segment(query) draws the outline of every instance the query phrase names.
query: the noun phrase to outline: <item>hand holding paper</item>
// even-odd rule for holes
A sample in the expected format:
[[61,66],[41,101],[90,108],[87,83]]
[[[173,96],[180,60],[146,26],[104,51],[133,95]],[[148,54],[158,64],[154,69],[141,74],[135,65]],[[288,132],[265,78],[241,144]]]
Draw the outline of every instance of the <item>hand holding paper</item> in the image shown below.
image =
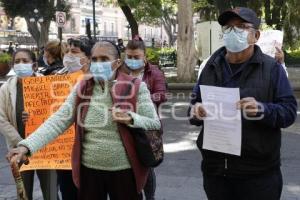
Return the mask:
[[203,105],[204,104],[198,103],[196,103],[192,108],[192,113],[191,111],[192,117],[196,117],[197,119],[202,120],[207,116],[207,114]]
[[261,49],[263,52],[264,53],[274,58],[277,50],[276,51],[276,47],[280,49],[282,48],[283,38],[283,31],[275,30],[265,30],[267,31],[262,31],[259,39],[257,43],[257,44]]
[[209,86],[205,86],[201,85],[200,88],[201,95],[204,108],[207,114],[206,118],[204,118],[204,130],[203,149],[236,155],[240,156],[241,152],[241,139],[242,135],[241,130],[241,110],[237,109],[237,103],[240,99],[239,88],[225,88]]
[[259,110],[259,105],[257,101],[256,102],[255,98],[251,97],[248,97],[244,98],[239,101],[238,100],[237,106],[238,104],[238,109],[239,109],[243,110],[243,114],[244,112],[247,116],[252,117],[256,116]]
[[284,63],[284,53],[281,48],[280,48],[276,46],[275,48],[276,48],[275,58],[276,60],[277,61],[282,64]]

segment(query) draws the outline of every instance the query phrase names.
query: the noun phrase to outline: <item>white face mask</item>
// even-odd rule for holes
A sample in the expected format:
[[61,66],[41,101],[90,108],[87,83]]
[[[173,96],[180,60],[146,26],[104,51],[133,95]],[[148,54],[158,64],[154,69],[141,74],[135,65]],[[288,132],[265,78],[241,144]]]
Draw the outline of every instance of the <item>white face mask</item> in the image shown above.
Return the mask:
[[246,49],[250,46],[248,42],[248,38],[249,32],[245,30],[235,27],[229,32],[224,34],[223,36],[224,44],[227,50],[234,53],[240,52]]
[[33,73],[32,65],[33,67],[32,63],[24,64],[26,63],[20,63],[18,64],[14,64],[14,67],[13,68],[15,72],[18,77],[28,77],[32,76],[34,72]]
[[66,55],[63,60],[63,64],[68,70],[68,71],[72,73],[73,72],[79,71],[83,66],[80,62],[81,58],[79,57],[78,57],[71,55]]

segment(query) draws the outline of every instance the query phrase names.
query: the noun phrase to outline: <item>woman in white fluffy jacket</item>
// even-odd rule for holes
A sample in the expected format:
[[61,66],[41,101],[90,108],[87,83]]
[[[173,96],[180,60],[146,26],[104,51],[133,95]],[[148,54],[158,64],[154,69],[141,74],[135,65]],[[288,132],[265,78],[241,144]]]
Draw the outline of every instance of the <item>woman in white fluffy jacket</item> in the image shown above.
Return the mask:
[[[22,85],[22,78],[26,77],[35,76],[40,76],[36,73],[38,65],[37,67],[36,57],[34,53],[27,49],[18,49],[13,56],[13,69],[17,75],[12,77],[5,83],[1,86],[0,91],[0,133],[5,137],[8,149],[14,148],[25,136],[25,124],[28,118],[28,113],[24,112],[23,92]],[[57,180],[55,171],[46,170],[28,170],[21,173],[24,183],[26,192],[29,200],[32,199],[34,176],[35,171],[39,179],[41,188],[43,195],[43,199],[48,200],[57,199],[57,188],[56,184]]]

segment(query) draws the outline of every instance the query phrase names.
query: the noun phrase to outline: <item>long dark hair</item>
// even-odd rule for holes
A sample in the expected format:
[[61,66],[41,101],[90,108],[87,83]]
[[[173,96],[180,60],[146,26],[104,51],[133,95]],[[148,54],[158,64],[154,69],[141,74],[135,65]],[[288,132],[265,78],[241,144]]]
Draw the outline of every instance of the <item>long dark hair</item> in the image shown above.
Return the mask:
[[36,55],[30,50],[29,49],[21,48],[19,49],[17,49],[15,53],[14,51],[13,58],[13,63],[15,62],[15,58],[18,53],[22,52],[26,53],[33,62],[34,64],[37,60]]

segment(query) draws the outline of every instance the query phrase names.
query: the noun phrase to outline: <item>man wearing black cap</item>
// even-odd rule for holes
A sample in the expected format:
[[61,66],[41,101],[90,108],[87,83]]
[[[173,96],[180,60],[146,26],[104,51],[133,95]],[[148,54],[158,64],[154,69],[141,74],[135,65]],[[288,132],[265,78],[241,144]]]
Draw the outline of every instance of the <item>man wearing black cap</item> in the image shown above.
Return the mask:
[[194,98],[192,99],[189,111],[190,120],[191,124],[200,126],[207,115],[202,103],[199,87],[199,85],[208,85],[222,87],[239,88],[241,101],[237,102],[237,107],[242,110],[242,143],[241,156],[238,156],[206,150],[202,148],[203,140],[203,129],[198,137],[197,144],[203,156],[202,167],[204,184],[204,188],[209,200],[280,200],[283,183],[280,168],[281,129],[290,126],[295,120],[297,113],[297,104],[290,85],[283,68],[272,58],[262,53],[259,47],[254,44],[258,41],[260,34],[259,29],[260,21],[255,12],[247,8],[236,8],[225,12],[220,15],[218,20],[223,29],[223,37],[225,46],[215,52],[211,57],[204,68],[193,91]]

